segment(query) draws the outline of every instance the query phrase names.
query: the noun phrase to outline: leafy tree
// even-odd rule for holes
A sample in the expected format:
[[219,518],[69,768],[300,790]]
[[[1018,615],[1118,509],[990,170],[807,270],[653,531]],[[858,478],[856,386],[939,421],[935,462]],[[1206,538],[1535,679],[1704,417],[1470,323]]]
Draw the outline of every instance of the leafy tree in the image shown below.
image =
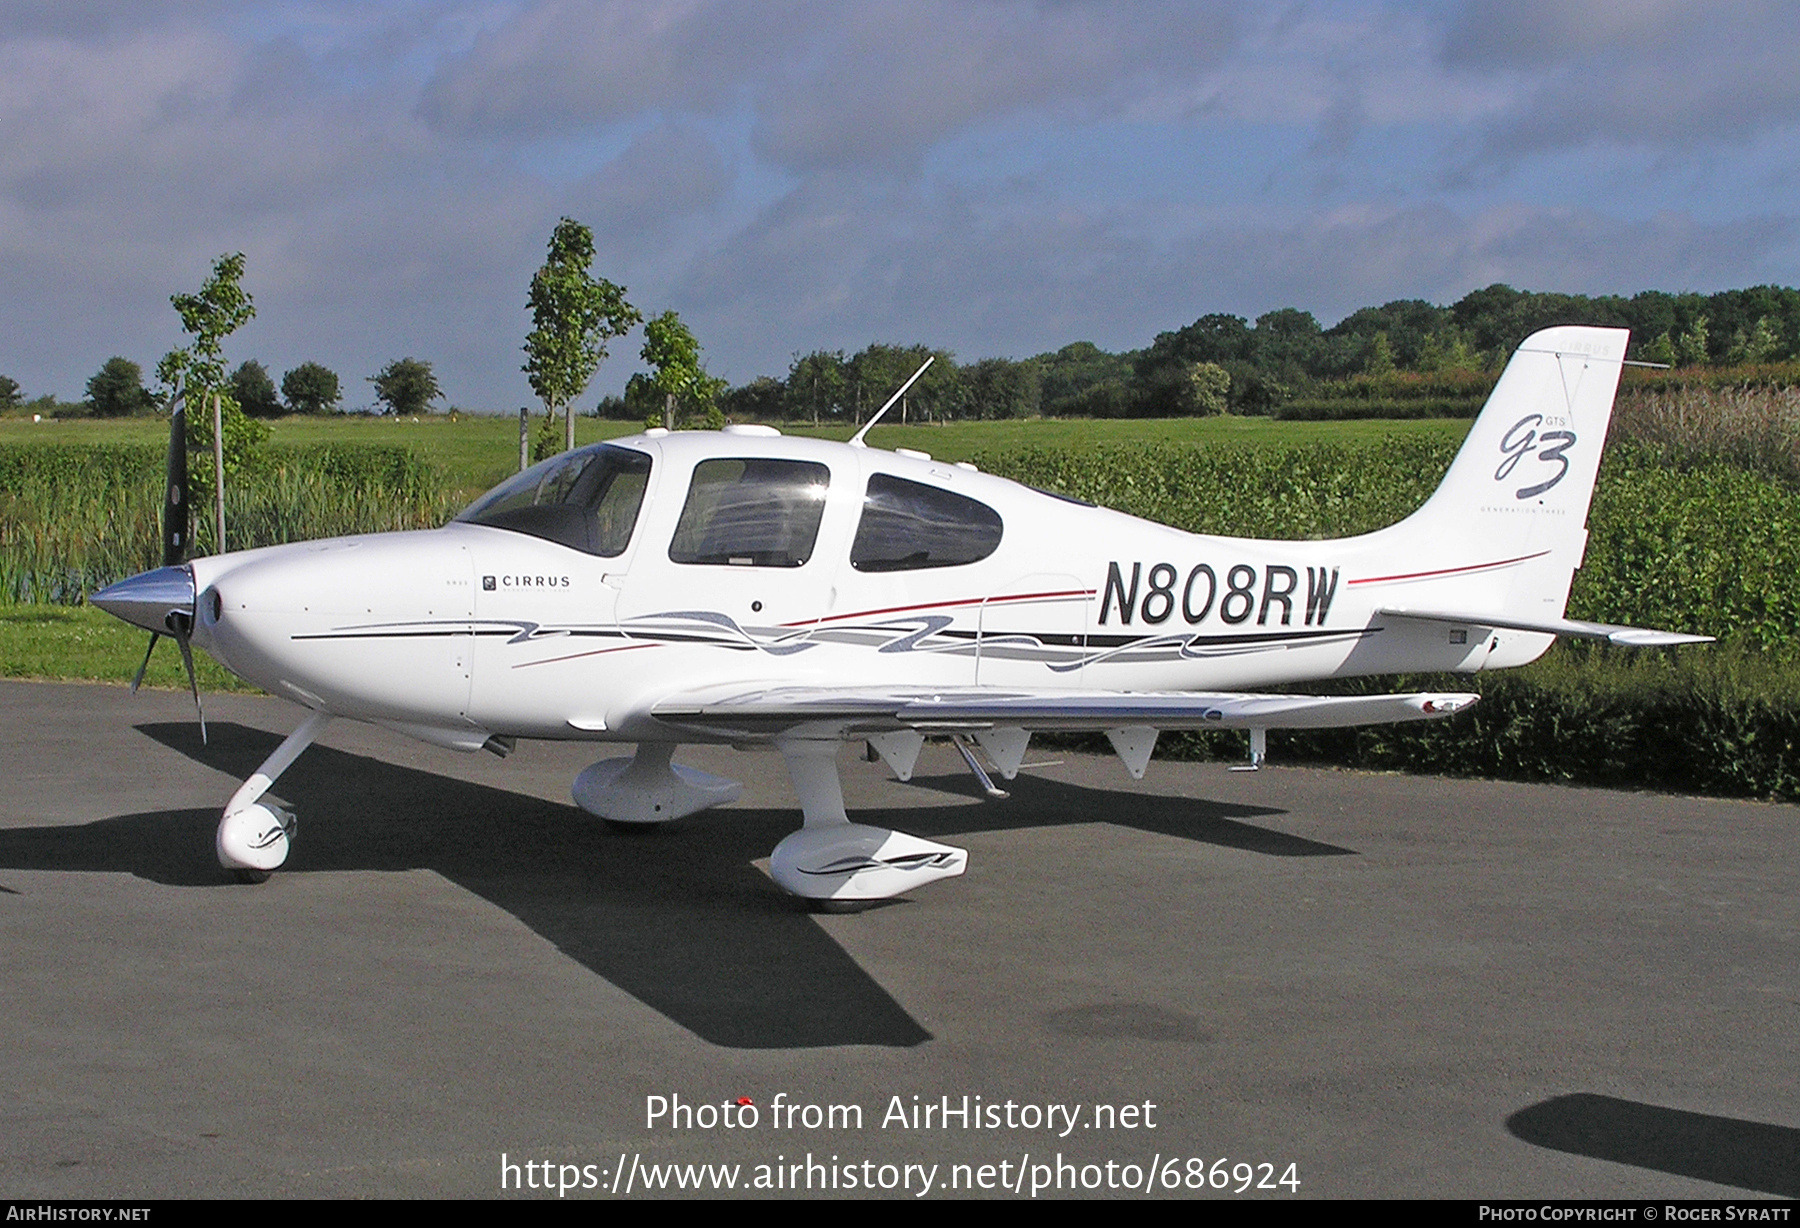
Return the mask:
[[1041,378],[1039,367],[1031,361],[1017,362],[1003,358],[982,359],[962,370],[968,415],[976,418],[989,419],[1023,418],[1034,416],[1040,408]]
[[1676,363],[1677,357],[1674,344],[1669,333],[1665,331],[1641,347],[1639,360],[1673,367]]
[[1140,374],[1166,363],[1200,361],[1223,363],[1229,360],[1251,358],[1255,348],[1255,340],[1243,317],[1216,313],[1200,317],[1194,323],[1176,331],[1159,334],[1135,366]]
[[1417,360],[1417,369],[1422,372],[1480,369],[1480,361],[1471,347],[1464,330],[1451,326],[1427,337]]
[[1029,361],[1040,371],[1040,405],[1045,413],[1089,416],[1087,409],[1076,407],[1079,400],[1088,396],[1090,390],[1105,385],[1105,391],[1093,394],[1100,404],[1113,410],[1091,416],[1114,416],[1135,356],[1109,353],[1084,340],[1063,347],[1053,353],[1040,354]]
[[142,370],[138,364],[126,358],[116,356],[109,359],[87,383],[86,394],[93,413],[103,417],[122,417],[147,410],[155,404],[155,399],[142,385]]
[[282,407],[277,397],[274,382],[259,361],[252,359],[241,364],[231,376],[231,387],[233,395],[244,412],[255,418],[273,418],[281,415]]
[[1759,364],[1769,362],[1781,345],[1769,316],[1758,317],[1754,326],[1748,333],[1740,328],[1735,332],[1733,342],[1727,356],[1727,362],[1733,364]]
[[21,388],[17,381],[8,376],[0,375],[0,409],[15,409],[21,404]]
[[341,399],[340,381],[336,373],[319,363],[308,361],[284,374],[281,386],[282,396],[291,412],[303,414],[322,414],[333,411]]
[[[1240,317],[1222,314],[1205,315],[1182,329],[1157,335],[1150,348],[1134,354],[1121,412],[1135,416],[1185,416],[1193,413],[1192,363],[1219,365],[1228,375],[1231,408],[1243,412],[1266,413],[1287,397],[1290,384],[1306,376],[1306,364],[1326,347],[1316,320],[1308,312],[1285,308],[1260,316],[1253,329]],[[1355,345],[1347,338],[1339,343],[1348,351]]]
[[789,403],[798,417],[810,416],[814,425],[818,425],[822,414],[833,416],[842,413],[848,382],[845,369],[845,357],[842,351],[815,351],[804,356],[795,355],[786,383]]
[[1500,283],[1469,293],[1449,309],[1453,323],[1464,332],[1473,351],[1504,361],[1524,338],[1537,330],[1567,323],[1632,327],[1632,303],[1615,296],[1598,297],[1519,291]]
[[1709,342],[1708,319],[1702,315],[1695,318],[1689,329],[1675,341],[1678,364],[1684,366],[1704,365],[1708,360]]
[[533,277],[528,295],[534,325],[523,347],[528,357],[522,368],[545,407],[546,419],[553,422],[558,407],[564,408],[567,449],[574,446],[573,402],[586,388],[606,354],[607,343],[639,323],[642,315],[625,300],[625,288],[590,274],[595,249],[591,229],[566,217],[558,222],[549,241],[547,260]]
[[219,257],[214,264],[212,274],[196,295],[171,295],[171,301],[182,321],[184,329],[194,338],[187,348],[167,353],[158,368],[158,378],[171,386],[179,379],[183,380],[195,404],[214,393],[224,391],[226,383],[222,350],[222,340],[256,315],[252,298],[240,285],[246,263],[242,252]]
[[[963,408],[964,388],[960,370],[949,352],[918,344],[906,347],[877,343],[866,347],[847,362],[848,400],[856,422],[866,421],[930,356],[936,360],[907,392],[908,416],[921,415],[928,420],[956,417]],[[898,422],[902,411],[896,406],[893,421]]]
[[1212,363],[1195,363],[1189,370],[1191,412],[1196,416],[1211,416],[1226,413],[1230,384],[1229,374],[1222,366]]
[[1383,375],[1392,373],[1395,369],[1394,356],[1387,331],[1377,331],[1372,338],[1368,360],[1364,369],[1370,375]]
[[1450,323],[1450,311],[1421,300],[1394,300],[1380,306],[1362,308],[1343,319],[1324,334],[1329,338],[1359,338],[1373,346],[1375,336],[1385,335],[1390,349],[1390,357],[1394,368],[1415,368],[1425,338],[1440,331]]
[[731,389],[721,395],[720,404],[722,413],[734,420],[778,420],[783,417],[788,401],[788,391],[781,381],[768,376],[758,376],[745,385]]
[[[654,369],[649,381],[662,398],[662,427],[673,429],[677,420],[677,408],[683,406],[707,415],[709,421],[717,413],[716,400],[725,383],[708,375],[700,361],[700,346],[691,332],[672,309],[647,322],[641,356]],[[724,425],[721,415],[716,425]]]
[[[175,294],[170,300],[192,340],[187,347],[168,352],[157,366],[157,379],[172,390],[179,388],[187,403],[186,428],[189,450],[211,451],[213,446],[211,405],[217,397],[222,427],[221,450],[225,476],[234,477],[252,462],[255,449],[268,436],[268,426],[249,420],[238,405],[225,376],[222,340],[256,315],[253,300],[240,286],[246,262],[242,253],[222,255],[214,263],[211,276],[196,294]],[[212,466],[194,466],[190,471],[191,501],[197,503],[214,496]]]
[[443,395],[429,363],[409,356],[392,362],[368,380],[374,384],[377,399],[387,405],[390,412],[398,416],[413,416],[428,411],[429,403]]
[[1052,410],[1057,414],[1074,417],[1103,418],[1117,418],[1129,416],[1136,403],[1132,388],[1124,378],[1109,378],[1086,386],[1082,390],[1055,403]]
[[1227,367],[1211,361],[1160,365],[1146,378],[1137,381],[1134,392],[1124,409],[1133,416],[1174,417],[1212,416],[1227,412],[1232,379]]

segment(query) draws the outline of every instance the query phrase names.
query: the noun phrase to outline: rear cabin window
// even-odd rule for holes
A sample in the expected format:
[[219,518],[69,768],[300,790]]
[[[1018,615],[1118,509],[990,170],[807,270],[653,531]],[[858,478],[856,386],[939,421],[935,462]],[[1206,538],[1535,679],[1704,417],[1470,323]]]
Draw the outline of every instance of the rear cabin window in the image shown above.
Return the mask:
[[963,565],[984,559],[995,551],[1004,532],[1001,517],[992,508],[970,498],[935,487],[884,474],[874,474],[869,479],[861,518],[852,547],[851,562],[854,569],[865,572],[903,571]]
[[712,459],[696,465],[686,502],[669,549],[670,560],[682,564],[793,568],[803,566],[812,555],[825,505],[830,476],[828,467],[820,463],[773,459]]
[[642,453],[610,445],[598,445],[566,453],[531,468],[493,489],[455,518],[459,521],[522,532],[601,557],[617,557],[626,549],[641,508],[651,469],[651,458]]

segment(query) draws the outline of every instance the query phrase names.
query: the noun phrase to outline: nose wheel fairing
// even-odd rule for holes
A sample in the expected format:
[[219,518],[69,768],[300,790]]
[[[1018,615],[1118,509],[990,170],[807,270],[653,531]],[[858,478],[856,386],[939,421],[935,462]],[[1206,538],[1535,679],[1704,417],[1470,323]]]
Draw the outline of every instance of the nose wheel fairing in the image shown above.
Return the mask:
[[227,802],[216,836],[216,853],[221,867],[236,872],[263,876],[285,864],[298,825],[290,812],[260,801],[269,788],[322,731],[332,718],[328,712],[314,711],[277,748]]

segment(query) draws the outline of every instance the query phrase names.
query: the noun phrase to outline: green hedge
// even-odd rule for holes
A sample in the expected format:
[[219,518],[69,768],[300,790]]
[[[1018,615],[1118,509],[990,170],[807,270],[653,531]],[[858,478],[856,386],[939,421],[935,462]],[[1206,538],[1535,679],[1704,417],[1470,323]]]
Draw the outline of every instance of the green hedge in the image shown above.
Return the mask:
[[[1276,762],[1324,763],[1373,770],[1395,770],[1791,800],[1800,798],[1800,666],[1738,645],[1650,652],[1560,644],[1538,662],[1520,669],[1473,675],[1443,674],[1358,679],[1304,689],[1341,693],[1375,693],[1406,690],[1473,691],[1483,696],[1476,707],[1449,720],[1335,730],[1270,732],[1270,756]],[[1164,734],[1157,753],[1176,758],[1242,761],[1248,752],[1244,733]]]

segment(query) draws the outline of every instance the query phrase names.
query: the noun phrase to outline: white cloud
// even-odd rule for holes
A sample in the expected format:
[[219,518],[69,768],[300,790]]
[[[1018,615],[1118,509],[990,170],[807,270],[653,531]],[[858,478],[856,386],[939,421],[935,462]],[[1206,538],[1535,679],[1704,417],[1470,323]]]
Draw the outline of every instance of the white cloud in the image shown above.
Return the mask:
[[750,6],[705,0],[646,5],[616,0],[553,0],[529,8],[476,44],[467,58],[445,65],[425,92],[424,113],[444,130],[490,136],[545,136],[597,130],[647,112],[713,114],[746,107],[756,115],[755,146],[764,157],[796,171],[867,164],[905,165],[933,143],[973,123],[1035,109],[1061,115],[1128,105],[1148,83],[1193,76],[1225,57],[1236,37],[1233,10],[1225,2],[1146,4],[1125,11],[1095,2],[1027,3],[1020,0],[863,5],[789,2]]

